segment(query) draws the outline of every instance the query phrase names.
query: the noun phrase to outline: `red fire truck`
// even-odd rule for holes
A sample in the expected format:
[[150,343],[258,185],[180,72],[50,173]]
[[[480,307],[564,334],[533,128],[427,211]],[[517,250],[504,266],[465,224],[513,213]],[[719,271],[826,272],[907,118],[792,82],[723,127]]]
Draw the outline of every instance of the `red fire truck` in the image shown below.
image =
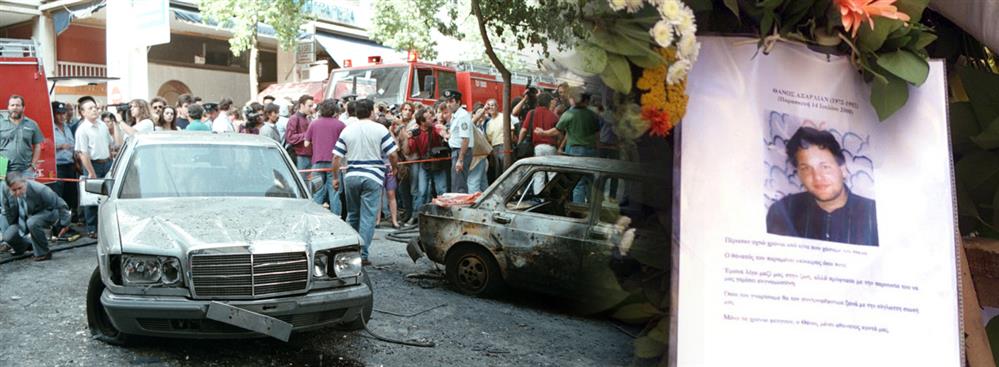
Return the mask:
[[34,43],[29,40],[0,39],[0,104],[0,118],[4,119],[8,117],[7,104],[11,95],[19,95],[24,97],[24,115],[37,123],[45,138],[42,144],[40,163],[37,171],[40,182],[44,178],[56,178],[56,167],[53,134],[53,118],[50,101],[48,87],[43,65]]
[[[503,81],[499,74],[489,67],[464,64],[439,64],[420,62],[411,53],[408,62],[395,64],[382,64],[379,57],[369,57],[369,65],[343,68],[334,70],[327,82],[325,93],[326,98],[339,99],[348,95],[355,95],[359,98],[367,98],[393,105],[397,105],[407,101],[430,105],[436,102],[444,90],[452,89],[460,91],[463,96],[463,104],[469,107],[492,98],[501,102],[503,95]],[[547,91],[554,91],[560,81],[543,75],[515,73],[512,77],[512,96],[518,96],[523,94],[528,85]],[[350,60],[346,60],[345,65],[348,65]]]

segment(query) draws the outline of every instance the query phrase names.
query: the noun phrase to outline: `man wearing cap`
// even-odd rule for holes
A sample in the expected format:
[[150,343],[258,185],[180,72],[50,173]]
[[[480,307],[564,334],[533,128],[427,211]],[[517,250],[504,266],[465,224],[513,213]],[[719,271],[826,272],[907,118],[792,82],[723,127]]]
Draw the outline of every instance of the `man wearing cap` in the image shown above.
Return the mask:
[[41,143],[45,140],[37,123],[24,115],[25,99],[18,95],[12,95],[8,101],[8,107],[9,115],[7,119],[0,120],[0,154],[8,159],[8,172],[20,172],[29,178],[33,178],[35,174],[34,169],[37,165],[40,158]]
[[202,117],[202,122],[208,126],[210,132],[213,121],[220,115],[219,110],[219,105],[216,103],[203,103],[202,106],[204,110]]
[[[56,151],[55,157],[57,177],[61,179],[75,179],[79,177],[74,159],[75,151],[75,136],[68,124],[69,110],[64,102],[52,102],[52,107],[54,119],[54,127],[53,132]],[[53,190],[68,204],[74,209],[76,206],[78,186],[60,180],[52,185]]]
[[449,134],[448,144],[451,149],[452,158],[451,187],[453,192],[462,193],[468,193],[468,184],[469,178],[468,171],[471,167],[472,151],[474,147],[473,126],[471,114],[461,105],[461,93],[455,90],[445,90],[442,95],[450,115],[448,128]]
[[[99,113],[95,100],[88,95],[78,100],[78,106],[83,120],[77,130],[75,137],[75,149],[80,159],[81,165],[84,169],[86,177],[92,179],[105,177],[111,166],[111,154],[114,144],[107,125],[98,119]],[[87,230],[91,238],[96,238],[97,216],[97,206],[87,206],[83,208]]]

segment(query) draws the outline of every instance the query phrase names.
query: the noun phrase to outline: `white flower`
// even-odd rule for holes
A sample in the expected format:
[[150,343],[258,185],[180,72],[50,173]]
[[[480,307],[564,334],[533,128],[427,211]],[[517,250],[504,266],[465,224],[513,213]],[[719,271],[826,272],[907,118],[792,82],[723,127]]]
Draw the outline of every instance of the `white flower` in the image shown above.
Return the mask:
[[627,11],[630,13],[634,13],[641,9],[643,5],[643,0],[625,0]]
[[687,73],[690,69],[691,65],[689,61],[682,59],[677,61],[670,66],[668,70],[666,79],[668,84],[672,85],[681,80],[685,77]]
[[671,19],[676,26],[680,29],[682,33],[692,33],[696,32],[695,16],[690,8],[684,6],[684,8],[678,13],[676,17]]
[[669,20],[673,20],[677,18],[681,12],[682,5],[679,0],[662,0],[658,7],[659,12],[665,19]]
[[617,11],[623,10],[626,6],[627,5],[626,3],[630,0],[608,0],[608,3],[612,10]]
[[699,45],[696,41],[695,35],[691,33],[687,33],[682,35],[677,43],[677,50],[679,54],[679,58],[689,60],[692,62],[695,61],[692,57],[698,52]]
[[650,33],[658,45],[662,47],[669,47],[673,41],[674,37],[673,32],[673,26],[664,20],[661,20],[655,24],[655,25],[650,31]]

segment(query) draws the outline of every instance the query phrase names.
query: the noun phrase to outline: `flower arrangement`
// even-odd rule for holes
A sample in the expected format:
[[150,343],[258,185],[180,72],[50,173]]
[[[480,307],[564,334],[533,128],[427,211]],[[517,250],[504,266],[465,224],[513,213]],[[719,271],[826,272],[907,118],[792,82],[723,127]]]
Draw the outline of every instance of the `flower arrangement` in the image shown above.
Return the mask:
[[615,111],[615,132],[627,142],[632,141],[647,133],[652,136],[665,137],[678,124],[686,109],[687,97],[685,93],[686,77],[699,54],[700,45],[696,40],[696,24],[693,11],[680,0],[610,0],[591,3],[587,20],[589,34],[576,42],[575,54],[559,62],[580,75],[599,75],[602,82],[622,97]]
[[[598,77],[605,86],[613,91],[607,111],[619,142],[628,145],[645,136],[666,137],[686,113],[688,98],[686,94],[687,76],[699,56],[700,44],[697,40],[697,23],[693,9],[689,6],[690,0],[620,0],[586,1],[558,0],[580,10],[572,13],[574,38],[566,42],[572,52],[556,54],[553,61],[584,77]],[[560,42],[559,52],[564,51]]]

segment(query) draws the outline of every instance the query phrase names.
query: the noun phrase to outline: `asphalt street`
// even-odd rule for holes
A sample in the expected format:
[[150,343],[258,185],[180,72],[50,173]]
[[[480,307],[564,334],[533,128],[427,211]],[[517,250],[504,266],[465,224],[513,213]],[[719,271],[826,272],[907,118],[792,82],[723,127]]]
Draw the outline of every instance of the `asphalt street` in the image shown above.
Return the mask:
[[[372,250],[373,266],[368,268],[375,292],[375,312],[368,326],[379,335],[395,339],[429,341],[436,345],[430,349],[388,343],[374,339],[365,332],[345,332],[327,329],[295,336],[287,343],[267,338],[244,340],[206,341],[170,339],[149,339],[130,347],[116,347],[91,339],[86,322],[84,298],[89,277],[97,262],[95,246],[84,246],[55,253],[52,261],[36,263],[29,259],[0,264],[0,366],[408,366],[606,366],[631,364],[632,339],[606,319],[577,317],[563,311],[557,301],[536,295],[517,292],[498,300],[467,297],[448,289],[442,280],[406,278],[410,274],[425,273],[434,267],[426,258],[415,264],[406,255],[404,244],[383,239],[388,231],[379,228]],[[0,262],[10,256],[3,253]]]

